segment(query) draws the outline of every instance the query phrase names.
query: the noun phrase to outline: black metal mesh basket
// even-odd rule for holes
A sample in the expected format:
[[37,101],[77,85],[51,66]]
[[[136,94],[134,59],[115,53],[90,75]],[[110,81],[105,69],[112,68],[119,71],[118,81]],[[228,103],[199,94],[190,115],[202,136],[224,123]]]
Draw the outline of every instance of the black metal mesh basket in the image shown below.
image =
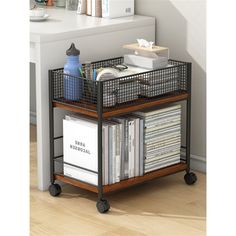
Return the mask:
[[[126,103],[135,104],[136,101],[140,99],[150,99],[154,97],[180,93],[188,91],[190,81],[188,81],[187,64],[189,63],[173,60],[169,60],[169,65],[164,68],[141,73],[131,75],[103,81],[96,81],[63,74],[63,68],[52,70],[52,93],[53,99],[65,103],[72,104],[86,107],[87,108],[96,106],[98,97],[98,83],[102,83],[103,107],[114,107]],[[123,57],[100,61],[92,63],[92,68],[96,69],[116,66],[123,63]],[[66,83],[67,79],[69,79],[71,83]]]

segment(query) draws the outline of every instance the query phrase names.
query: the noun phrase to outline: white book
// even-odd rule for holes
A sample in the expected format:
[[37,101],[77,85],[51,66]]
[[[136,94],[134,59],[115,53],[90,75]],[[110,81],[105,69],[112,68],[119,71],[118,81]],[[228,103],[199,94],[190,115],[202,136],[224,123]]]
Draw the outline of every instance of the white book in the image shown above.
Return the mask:
[[120,169],[121,163],[121,154],[120,156],[121,150],[120,134],[120,127],[122,126],[121,124],[117,124],[116,127],[116,181],[114,182],[120,182],[120,171],[121,167]]
[[107,125],[105,125],[104,128],[105,129],[104,134],[104,143],[105,141],[104,148],[104,155],[105,171],[104,169],[105,175],[105,180],[104,184],[107,185],[109,184],[109,177],[108,179],[109,175],[109,126]]
[[109,136],[108,140],[109,146],[109,172],[108,170],[109,174],[109,184],[112,184],[113,182],[113,163],[112,159],[113,153],[112,147],[113,149],[113,142],[112,138],[113,136],[112,132],[113,130],[111,124],[109,127]]
[[120,153],[121,151],[120,156],[121,158],[120,162],[121,160],[120,167],[120,180],[126,179],[125,178],[125,148],[126,150],[125,144],[126,146],[125,141],[125,124],[124,120],[125,122],[124,118],[121,122],[120,127]]
[[120,146],[119,145],[120,153],[120,171],[119,169],[120,175],[120,180],[125,179],[125,158],[126,152],[125,129],[125,125],[126,119],[118,117],[119,118],[113,118],[113,120],[119,123],[119,142],[118,142]]
[[[98,153],[97,138],[97,124],[92,121],[88,119],[77,119],[73,117],[67,117],[63,121],[63,146],[64,166],[63,164],[64,174],[67,176],[87,182],[96,185],[98,184],[98,179],[97,174],[91,171],[98,171],[98,158],[97,151]],[[86,171],[78,167],[81,167],[90,170],[90,171]],[[71,164],[75,166],[67,165]]]
[[80,14],[86,14],[86,10],[87,0],[78,0],[78,4],[77,13]]
[[109,5],[107,4],[109,4],[109,0],[102,0],[102,17],[108,17],[109,15],[108,16],[109,12],[108,9],[109,9]]
[[129,123],[129,178],[135,177],[134,176],[134,120],[130,120]]
[[159,123],[168,119],[176,119],[180,117],[181,113],[181,109],[176,110],[172,111],[159,114],[153,115],[149,117],[145,117],[145,121],[146,123],[150,123],[154,121],[158,122]]
[[63,167],[64,171],[64,175],[75,179],[81,180],[87,183],[97,186],[98,182],[98,179],[97,174],[81,169],[75,167],[67,164],[64,164]]
[[181,143],[179,143],[181,142],[169,145],[162,146],[146,150],[147,155],[154,153],[162,153],[167,152],[171,150],[178,149],[180,149]]
[[154,149],[161,147],[166,146],[177,144],[181,144],[181,142],[180,135],[179,137],[165,140],[163,142],[162,140],[158,142],[158,141],[154,143],[148,144],[144,146],[145,151],[151,150]]
[[132,121],[129,121],[128,124],[128,162],[129,172],[128,177],[131,178],[132,176]]
[[160,160],[166,158],[167,158],[174,155],[180,155],[180,150],[176,150],[178,151],[174,151],[161,155],[154,156],[148,159],[145,159],[145,163],[149,163]]
[[101,17],[102,15],[102,0],[92,0],[92,16],[97,17]]
[[92,15],[92,0],[87,0],[86,9],[86,14],[90,16]]
[[132,167],[132,175],[130,176],[134,177],[135,163],[135,128],[134,126],[135,122],[136,121],[132,120],[132,132],[131,137],[132,141],[131,143],[132,143],[131,147],[131,151]]
[[145,126],[146,128],[150,128],[154,126],[161,126],[169,124],[170,125],[174,123],[181,122],[181,117],[180,115],[177,117],[168,117],[168,119],[156,119],[156,118],[152,121],[151,121],[147,123],[146,121]]
[[63,120],[63,137],[64,135],[63,143],[64,161],[90,170],[97,171],[98,166],[97,159],[98,158],[97,154],[98,150],[97,141],[97,135],[98,129],[97,124],[92,121],[88,120],[76,119],[73,118],[65,117],[69,119]]
[[180,127],[181,125],[180,121],[176,121],[178,122],[168,123],[162,124],[161,126],[155,125],[157,126],[151,126],[150,128],[146,128],[145,131],[146,133],[151,132],[149,133],[154,132],[159,132],[159,130],[168,130],[168,128],[172,128],[176,126]]
[[112,147],[113,145],[112,150],[112,172],[113,170],[112,179],[112,183],[115,183],[116,181],[116,125],[112,125]]
[[140,143],[140,160],[139,165],[140,163],[139,172],[140,176],[142,176],[144,172],[144,138],[143,140],[144,136],[144,132],[143,123],[144,125],[143,119],[141,119],[139,120],[140,126],[139,132],[140,136],[140,141],[139,139]]
[[168,160],[164,160],[161,162],[155,164],[155,165],[147,167],[145,165],[145,173],[159,169],[169,166],[179,163],[180,163],[180,160],[178,156],[173,156],[175,157],[172,157]]
[[125,127],[124,126],[125,133],[125,144],[124,142],[125,148],[124,164],[124,177],[125,179],[129,178],[129,123],[127,119],[126,118],[124,123]]
[[169,133],[171,132],[161,134],[161,135],[156,136],[154,140],[152,140],[152,142],[149,141],[145,134],[144,133],[145,137],[144,141],[148,146],[148,144],[151,145],[151,143],[155,143],[159,141],[166,140],[169,138],[170,139],[175,138],[179,138],[180,136],[180,131],[178,130],[174,132]]
[[181,109],[181,105],[175,105],[173,106],[169,106],[169,107],[156,110],[154,110],[146,112],[136,112],[135,114],[142,116],[146,118],[147,117],[161,113],[162,113],[178,109]]
[[139,171],[140,165],[140,136],[139,132],[140,126],[140,122],[139,118],[136,118],[134,122],[135,122],[134,127],[135,131],[134,129],[134,140],[135,144],[134,148],[134,152],[135,156],[134,154],[135,162],[134,160],[135,167],[134,176],[138,176],[140,175]]
[[169,157],[159,160],[155,162],[149,163],[145,165],[145,169],[148,169],[159,166],[163,163],[168,163],[166,162],[171,163],[174,161],[178,161],[176,160],[180,161],[179,154],[175,155],[173,155]]

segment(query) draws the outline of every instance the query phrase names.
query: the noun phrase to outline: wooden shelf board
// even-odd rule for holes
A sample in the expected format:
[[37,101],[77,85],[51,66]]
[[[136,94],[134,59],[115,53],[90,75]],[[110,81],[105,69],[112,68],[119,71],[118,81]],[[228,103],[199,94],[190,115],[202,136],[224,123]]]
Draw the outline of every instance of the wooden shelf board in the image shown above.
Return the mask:
[[164,176],[182,171],[187,169],[187,164],[183,163],[178,163],[180,164],[177,164],[170,166],[154,171],[148,173],[143,176],[140,176],[124,180],[114,184],[104,186],[103,190],[105,194],[106,193],[116,191],[122,189],[138,184],[158,178]]
[[103,117],[106,118],[113,117],[111,116],[116,116],[128,113],[133,112],[144,109],[154,107],[158,105],[166,104],[167,103],[180,101],[188,98],[188,93],[184,93],[177,95],[173,96],[165,97],[157,99],[153,100],[155,99],[146,100],[148,99],[142,100],[144,99],[140,99],[140,103],[136,103],[132,105],[129,104],[125,105],[124,105],[116,109],[112,109],[112,107],[109,111],[105,111],[103,114]]
[[75,112],[85,115],[96,118],[98,117],[96,109],[92,110],[86,108],[80,107],[76,107],[74,104],[73,106],[69,104],[64,104],[60,102],[55,102],[57,101],[53,102],[53,107],[56,107],[61,109]]
[[[130,187],[134,185],[138,184],[164,176],[176,173],[187,169],[187,164],[183,163],[180,163],[170,166],[154,171],[148,173],[143,176],[140,176],[120,181],[120,182],[111,185],[107,185],[103,186],[103,193],[107,193],[119,190]],[[98,193],[98,191],[97,187],[71,178],[60,175],[55,175],[55,179],[64,182],[93,192]]]
[[[116,116],[128,113],[133,112],[147,108],[155,107],[155,106],[164,104],[172,102],[175,102],[187,99],[189,95],[188,93],[184,92],[181,93],[177,95],[173,95],[150,99],[142,98],[139,99],[133,103],[129,103],[118,106],[119,107],[104,108],[103,114],[103,118],[107,118]],[[84,103],[76,103],[66,104],[59,101],[54,101],[53,104],[54,107],[57,107],[62,109],[71,111],[75,112],[92,117],[97,118],[98,118],[98,115],[96,105],[92,104],[88,104],[87,103],[85,107],[83,107]]]
[[77,187],[81,187],[80,188],[88,190],[93,192],[98,193],[98,191],[97,186],[94,186],[87,183],[82,182],[78,180],[73,179],[65,176],[56,174],[55,177],[55,179],[65,183],[67,183]]

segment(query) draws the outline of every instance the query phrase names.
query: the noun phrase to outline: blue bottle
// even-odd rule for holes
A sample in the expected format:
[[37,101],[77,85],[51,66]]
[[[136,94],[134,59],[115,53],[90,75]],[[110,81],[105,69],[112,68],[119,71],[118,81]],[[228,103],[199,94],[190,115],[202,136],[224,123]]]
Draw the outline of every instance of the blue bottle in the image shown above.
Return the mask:
[[82,69],[82,65],[80,63],[79,58],[80,52],[75,46],[73,42],[70,47],[66,52],[67,58],[67,62],[64,66],[64,98],[68,100],[74,101],[78,101],[81,99],[83,91],[83,79],[81,73]]

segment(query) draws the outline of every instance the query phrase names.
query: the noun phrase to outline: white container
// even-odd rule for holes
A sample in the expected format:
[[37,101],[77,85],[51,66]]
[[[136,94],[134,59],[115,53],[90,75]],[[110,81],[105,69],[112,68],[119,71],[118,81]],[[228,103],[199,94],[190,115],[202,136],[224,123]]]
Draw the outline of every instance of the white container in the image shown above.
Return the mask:
[[30,11],[30,17],[43,17],[45,14],[45,9],[43,8],[35,8],[31,10]]
[[[97,174],[93,172],[97,172],[98,168],[97,149],[98,151],[97,142],[98,133],[97,127],[97,123],[91,120],[88,120],[84,118],[75,118],[70,116],[66,116],[66,118],[63,122],[63,145],[64,163],[65,161],[64,168],[64,174],[67,176],[97,185]],[[67,163],[93,171],[88,171],[66,164]]]
[[77,11],[78,5],[78,0],[66,0],[66,9],[68,10]]
[[134,15],[134,0],[102,0],[102,17],[107,18],[115,18],[129,16]]
[[161,57],[159,56],[155,58],[148,57],[137,55],[131,54],[127,54],[125,55],[124,56],[124,62],[125,64],[139,67],[152,70],[159,69],[167,66],[168,64],[168,58],[166,57]]
[[77,13],[80,14],[86,14],[87,1],[85,0],[79,0],[78,3]]
[[66,0],[56,0],[56,6],[59,7],[65,7],[66,4],[65,3]]

